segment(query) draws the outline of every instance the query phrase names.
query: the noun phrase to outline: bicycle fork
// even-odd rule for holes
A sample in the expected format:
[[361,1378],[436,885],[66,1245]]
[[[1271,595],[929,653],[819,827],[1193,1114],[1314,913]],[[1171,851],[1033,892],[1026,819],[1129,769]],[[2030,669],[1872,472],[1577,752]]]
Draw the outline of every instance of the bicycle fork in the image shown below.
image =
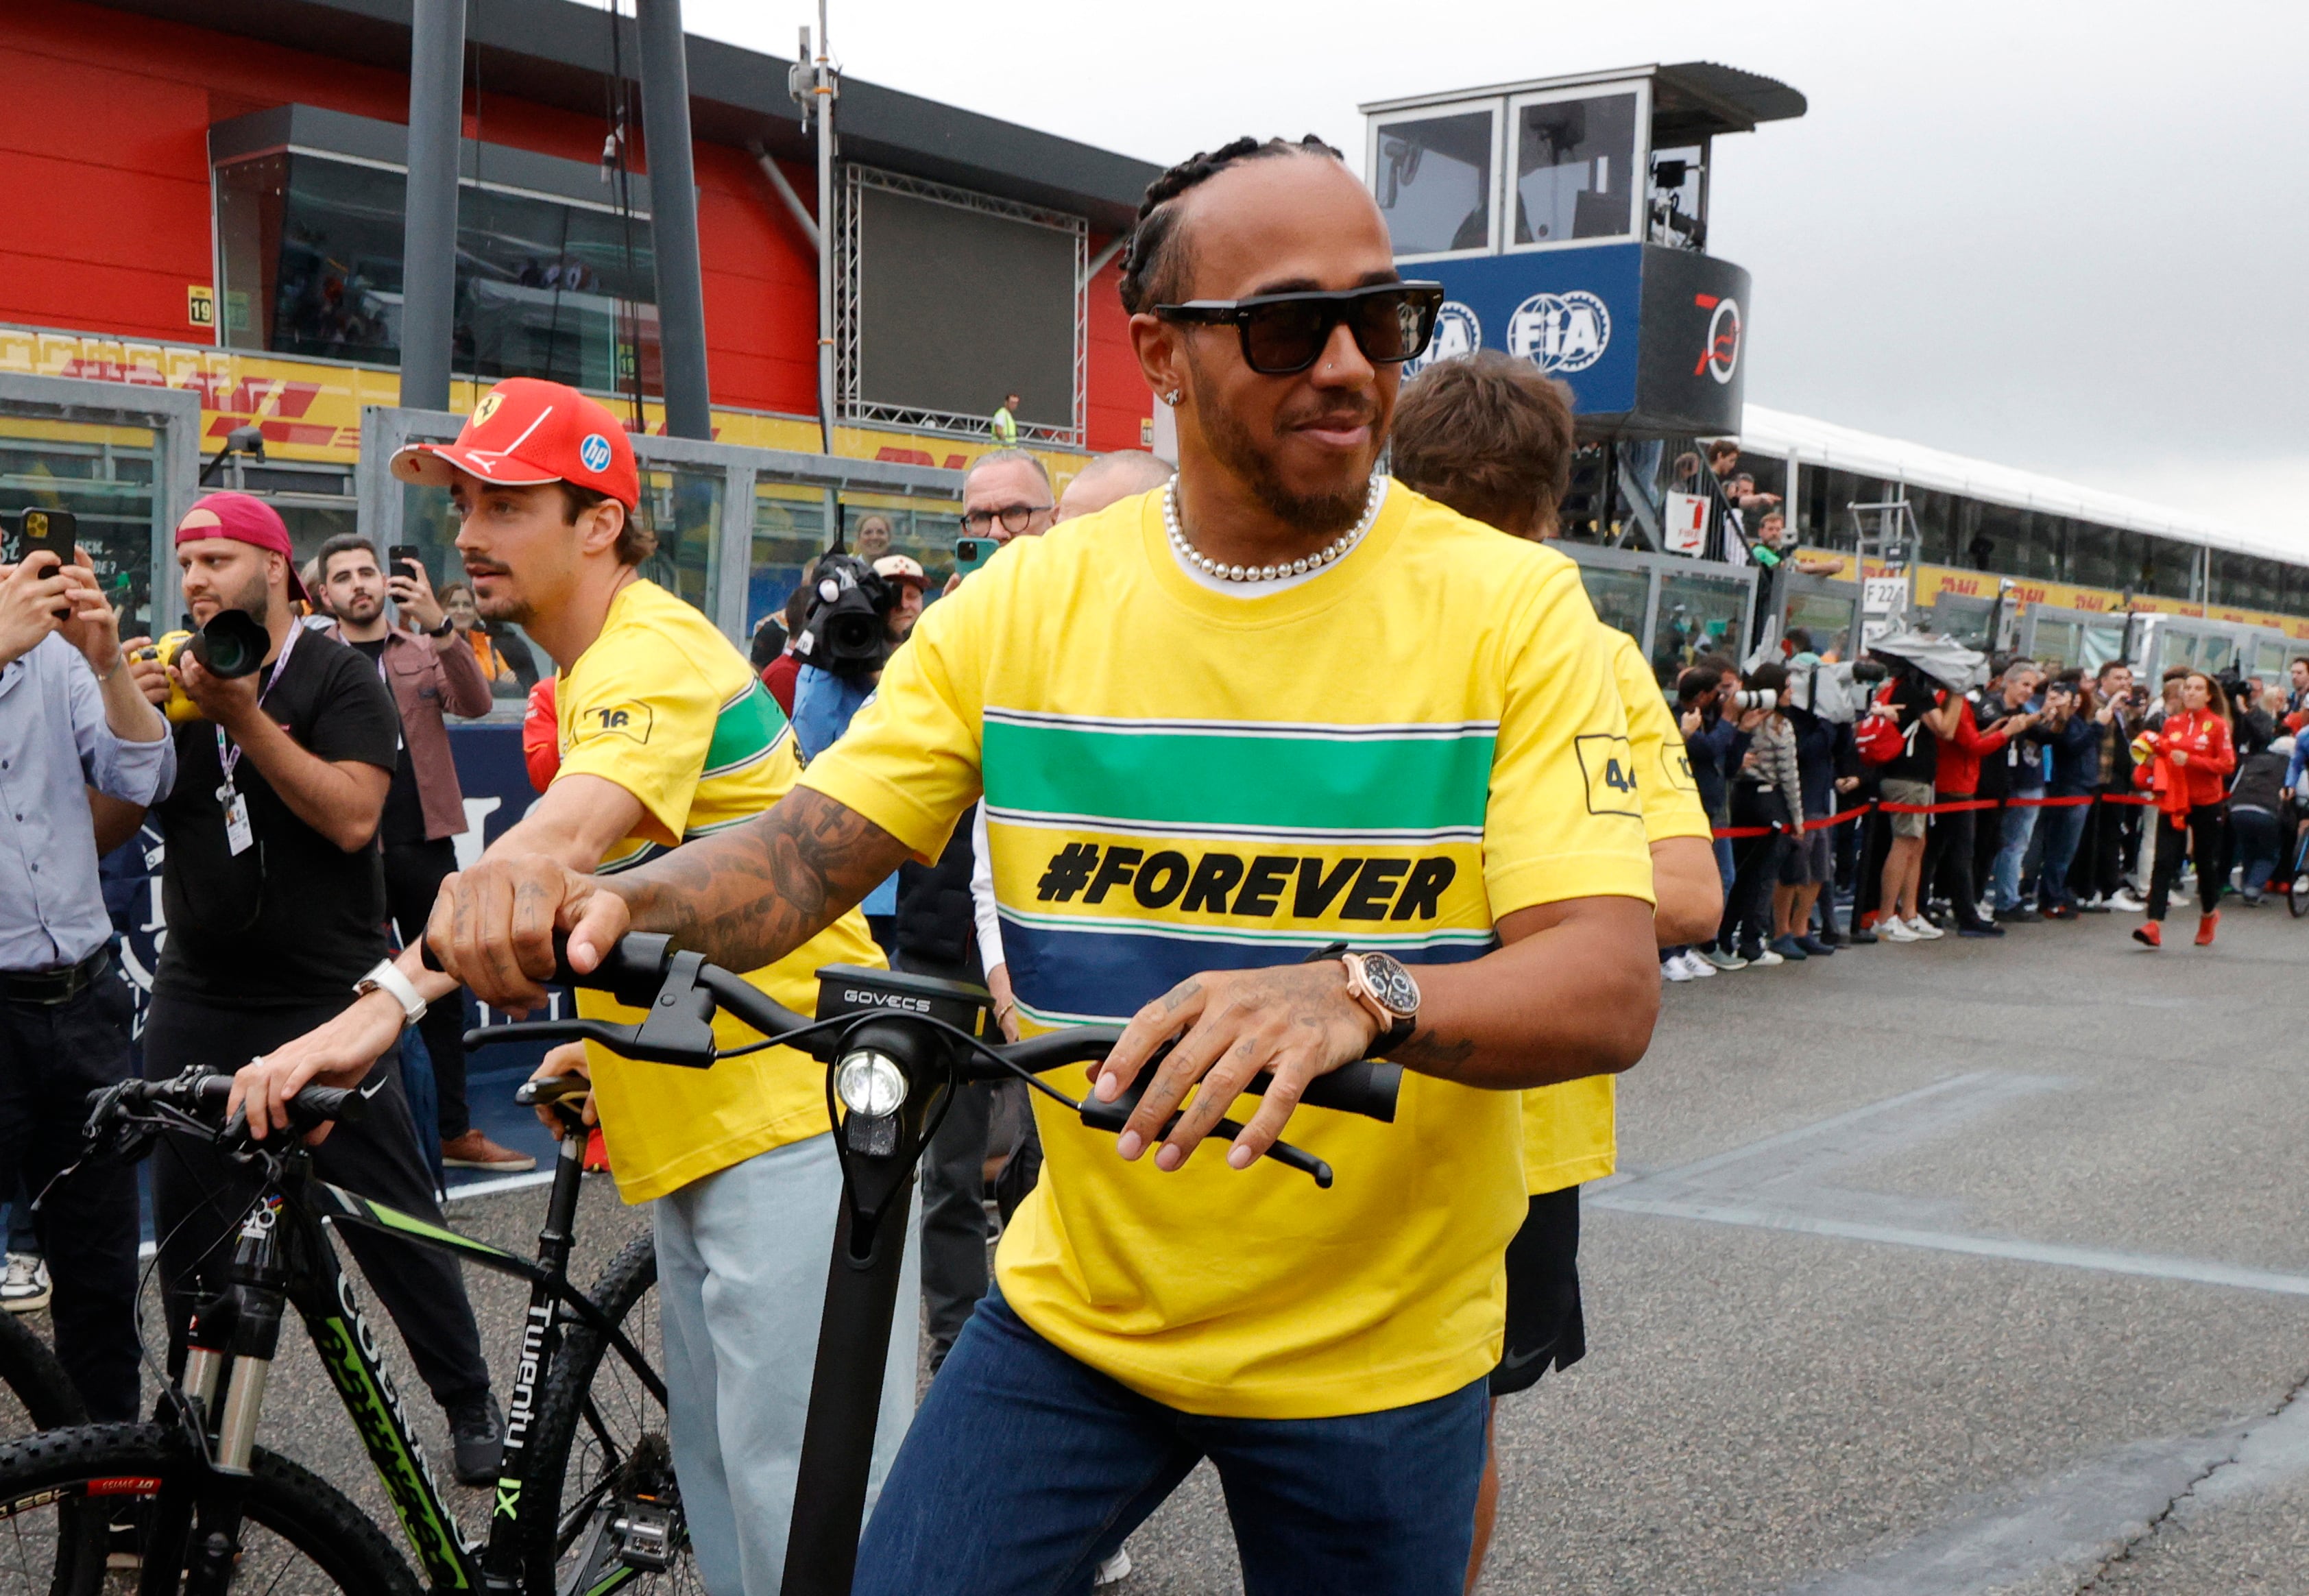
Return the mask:
[[277,1353],[287,1285],[276,1229],[283,1202],[278,1192],[268,1192],[252,1210],[238,1231],[224,1290],[196,1304],[187,1333],[187,1352],[182,1385],[207,1447],[208,1461],[195,1502],[162,1500],[157,1503],[147,1556],[164,1568],[186,1570],[186,1596],[223,1596],[238,1557],[244,1498],[271,1366]]

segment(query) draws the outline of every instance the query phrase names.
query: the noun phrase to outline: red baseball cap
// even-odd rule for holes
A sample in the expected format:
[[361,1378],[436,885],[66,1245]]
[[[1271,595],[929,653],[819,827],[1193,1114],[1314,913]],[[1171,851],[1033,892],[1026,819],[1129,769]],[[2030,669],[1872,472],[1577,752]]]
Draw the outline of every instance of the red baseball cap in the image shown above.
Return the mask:
[[239,541],[281,555],[288,562],[290,597],[309,603],[309,596],[298,574],[289,532],[276,510],[262,500],[241,492],[212,492],[195,502],[177,525],[176,544],[216,539]]
[[632,447],[622,426],[607,408],[566,385],[533,378],[507,378],[485,394],[454,444],[413,443],[394,453],[389,466],[394,475],[405,481],[437,487],[449,486],[451,465],[490,483],[530,487],[560,480],[607,494],[632,511],[638,503],[638,472]]

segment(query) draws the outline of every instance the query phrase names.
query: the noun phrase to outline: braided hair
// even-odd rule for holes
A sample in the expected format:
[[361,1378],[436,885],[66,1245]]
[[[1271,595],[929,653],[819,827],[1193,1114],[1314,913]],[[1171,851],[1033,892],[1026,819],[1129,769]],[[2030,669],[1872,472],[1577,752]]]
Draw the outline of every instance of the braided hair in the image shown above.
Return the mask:
[[1175,280],[1185,267],[1186,254],[1177,237],[1178,211],[1170,203],[1222,171],[1246,161],[1310,153],[1341,159],[1340,151],[1311,133],[1301,140],[1238,138],[1215,151],[1199,152],[1161,174],[1146,190],[1125,254],[1120,283],[1121,303],[1129,315],[1150,311],[1156,303],[1168,302],[1178,290]]

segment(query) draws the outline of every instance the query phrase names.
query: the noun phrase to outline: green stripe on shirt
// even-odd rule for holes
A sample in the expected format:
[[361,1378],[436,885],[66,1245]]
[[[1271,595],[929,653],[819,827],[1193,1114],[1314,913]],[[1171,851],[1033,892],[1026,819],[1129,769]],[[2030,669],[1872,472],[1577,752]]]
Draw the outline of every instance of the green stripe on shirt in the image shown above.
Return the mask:
[[990,808],[1129,822],[1366,831],[1483,826],[1496,735],[1493,727],[1248,728],[1239,732],[1201,725],[1173,729],[1146,721],[1101,723],[1072,717],[1063,725],[1009,719],[990,710],[982,727],[985,797]]

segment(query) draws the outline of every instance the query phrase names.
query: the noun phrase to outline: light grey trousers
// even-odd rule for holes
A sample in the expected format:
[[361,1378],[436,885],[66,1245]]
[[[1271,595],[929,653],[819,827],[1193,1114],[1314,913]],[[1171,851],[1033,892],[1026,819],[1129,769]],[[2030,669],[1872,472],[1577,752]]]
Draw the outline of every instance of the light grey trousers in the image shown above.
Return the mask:
[[[840,1192],[839,1167],[831,1135],[823,1134],[761,1153],[653,1201],[670,1443],[696,1566],[709,1596],[775,1596],[780,1588]],[[913,1413],[918,1353],[920,1292],[918,1222],[910,1219],[903,1275],[886,1369],[868,1502],[869,1513]]]

